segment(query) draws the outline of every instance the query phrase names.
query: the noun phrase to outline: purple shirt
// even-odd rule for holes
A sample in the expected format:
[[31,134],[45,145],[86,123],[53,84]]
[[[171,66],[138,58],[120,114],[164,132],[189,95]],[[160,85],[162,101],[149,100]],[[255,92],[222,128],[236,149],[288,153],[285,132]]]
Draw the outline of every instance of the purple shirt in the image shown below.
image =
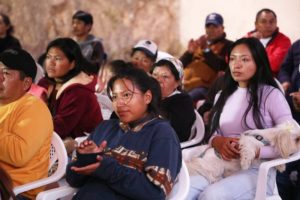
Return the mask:
[[[243,132],[249,130],[244,122],[243,116],[246,111],[250,97],[250,95],[248,92],[248,88],[239,88],[227,99],[220,117],[220,128],[216,134],[219,134],[226,137],[238,137]],[[286,121],[291,121],[293,120],[291,112],[288,104],[284,96],[281,91],[271,86],[264,86],[259,89],[263,90],[260,112],[261,111],[262,116],[263,120],[263,127],[268,128],[273,127]],[[275,151],[275,149],[269,146],[265,146],[260,149],[260,158],[271,158],[278,157],[279,154]],[[252,108],[246,117],[247,125],[252,129],[257,129],[254,122],[252,112]],[[220,97],[217,94],[216,98]]]

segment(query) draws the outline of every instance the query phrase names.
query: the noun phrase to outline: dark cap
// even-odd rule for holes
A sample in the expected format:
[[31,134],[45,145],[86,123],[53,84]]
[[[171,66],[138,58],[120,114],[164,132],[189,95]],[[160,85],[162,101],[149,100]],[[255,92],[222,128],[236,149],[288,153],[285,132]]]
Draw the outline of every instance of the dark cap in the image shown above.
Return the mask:
[[91,14],[85,11],[80,10],[78,11],[73,15],[72,19],[77,19],[82,21],[86,24],[93,24],[93,18]]
[[8,49],[4,51],[0,54],[0,62],[1,62],[7,67],[10,69],[22,71],[26,76],[30,77],[34,80],[35,77],[37,72],[37,67],[35,62],[31,55],[26,51],[22,49],[18,48],[14,48],[16,49]]
[[208,24],[212,24],[216,25],[220,26],[218,25],[223,25],[223,18],[220,14],[216,13],[213,13],[209,14],[206,18],[205,23],[206,27]]

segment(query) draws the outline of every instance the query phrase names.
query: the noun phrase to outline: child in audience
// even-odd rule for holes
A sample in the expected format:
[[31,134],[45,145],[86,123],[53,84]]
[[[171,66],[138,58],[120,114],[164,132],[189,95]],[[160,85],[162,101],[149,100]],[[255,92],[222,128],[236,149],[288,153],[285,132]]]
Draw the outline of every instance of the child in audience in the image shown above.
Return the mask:
[[131,55],[131,60],[132,64],[136,67],[144,70],[144,71],[149,73],[153,64],[155,63],[157,56],[158,52],[158,48],[156,44],[152,41],[148,40],[141,40],[133,47]]
[[170,124],[158,117],[159,110],[158,105],[161,98],[161,94],[157,81],[146,74],[143,70],[131,67],[129,69],[112,77],[108,83],[107,91],[113,103],[114,109],[119,118],[103,121],[90,136],[87,140],[82,142],[77,150],[77,160],[69,164],[67,168],[66,180],[72,187],[81,187],[73,199],[105,200],[110,199],[124,199],[164,200],[170,192],[181,167],[181,152],[179,142],[175,132],[170,125]]

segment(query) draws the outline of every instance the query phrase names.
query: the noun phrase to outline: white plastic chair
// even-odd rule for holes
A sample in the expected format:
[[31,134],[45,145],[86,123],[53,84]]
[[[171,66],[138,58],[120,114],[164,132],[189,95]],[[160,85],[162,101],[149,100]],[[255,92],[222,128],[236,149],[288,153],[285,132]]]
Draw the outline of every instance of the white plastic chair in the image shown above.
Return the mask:
[[183,200],[187,197],[190,185],[190,179],[189,174],[185,163],[182,159],[182,166],[178,176],[178,182],[174,185],[172,190],[170,194],[168,195],[166,199],[169,200]]
[[286,164],[300,159],[300,151],[290,156],[289,158],[285,159],[281,158],[269,161],[264,162],[260,165],[259,170],[257,184],[257,188],[256,193],[255,200],[281,200],[281,198],[278,193],[277,186],[275,185],[274,191],[272,196],[267,196],[266,192],[267,190],[267,175],[270,169],[271,168],[282,164]]
[[100,93],[95,93],[96,97],[97,95],[97,100],[100,106],[103,119],[105,120],[109,119],[111,114],[113,111],[112,103],[108,96]]
[[196,118],[191,130],[191,134],[189,140],[184,142],[180,142],[181,148],[185,148],[199,143],[201,142],[204,136],[205,132],[205,126],[203,120],[201,116],[198,112],[197,110],[194,110],[196,117]]
[[[186,165],[184,161],[182,161],[182,167],[180,171],[178,176],[178,180],[173,187],[173,188],[171,192],[166,199],[169,200],[184,200],[187,196],[189,190],[190,184],[190,180]],[[67,185],[52,189],[39,193],[36,199],[39,200],[52,200],[64,197],[69,196],[75,195],[78,190],[77,188],[73,188]]]
[[56,171],[48,177],[38,180],[19,186],[15,187],[14,190],[15,195],[43,186],[56,182],[64,176],[66,168],[67,162],[68,164],[68,159],[66,149],[63,142],[58,134],[54,132],[52,138],[51,142],[50,155],[49,170],[57,161],[58,165]]
[[[290,156],[286,159],[280,158],[268,161],[266,161],[260,164],[257,183],[257,188],[255,198],[255,200],[281,200],[281,198],[279,195],[277,185],[275,181],[275,185],[272,196],[267,196],[267,176],[270,169],[279,165],[286,164],[300,159],[300,151],[297,152]],[[300,130],[300,127],[298,123],[294,120],[294,125],[297,127],[294,127]],[[280,84],[276,78],[275,81]],[[282,90],[284,89],[281,86]]]
[[[267,183],[268,179],[267,176],[270,169],[279,165],[288,163],[294,161],[299,160],[300,158],[300,151],[292,155],[287,159],[283,159],[281,158],[269,161],[266,161],[260,164],[258,175],[257,184],[257,188],[255,198],[255,200],[281,200],[281,198],[278,193],[277,185],[275,183],[275,185],[272,196],[267,196]],[[182,156],[185,161],[187,161],[193,157],[193,155],[197,154],[197,147],[191,147],[193,148],[188,148],[183,150],[182,152]]]
[[41,78],[42,79],[45,75],[45,71],[42,66],[38,63],[36,63],[37,68],[37,72],[35,77],[34,82],[35,83],[37,84]]

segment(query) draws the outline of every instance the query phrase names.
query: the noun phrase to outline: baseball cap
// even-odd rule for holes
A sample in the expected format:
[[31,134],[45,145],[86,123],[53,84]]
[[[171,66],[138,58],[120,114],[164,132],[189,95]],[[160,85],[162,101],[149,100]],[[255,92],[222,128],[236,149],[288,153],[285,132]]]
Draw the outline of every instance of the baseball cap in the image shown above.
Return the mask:
[[140,50],[144,52],[149,56],[155,60],[157,56],[158,48],[156,44],[152,41],[148,40],[140,40],[133,48],[133,50]]
[[22,49],[18,48],[13,48],[15,49],[8,49],[4,51],[0,54],[0,62],[1,62],[7,67],[10,69],[17,70],[24,72],[25,75],[32,78],[34,80],[35,77],[37,72],[37,67],[35,62],[31,55],[26,51]]
[[206,17],[205,24],[206,25],[210,24],[219,25],[223,25],[223,18],[220,14],[216,13],[211,13]]
[[184,74],[183,67],[183,66],[182,62],[178,59],[174,57],[166,56],[167,57],[162,57],[161,59],[156,62],[157,63],[159,64],[160,61],[167,61],[171,63],[175,68],[178,73],[179,79],[182,79]]
[[166,52],[162,51],[158,51],[157,54],[156,62],[157,62],[162,59],[168,57],[175,57],[170,54]]

